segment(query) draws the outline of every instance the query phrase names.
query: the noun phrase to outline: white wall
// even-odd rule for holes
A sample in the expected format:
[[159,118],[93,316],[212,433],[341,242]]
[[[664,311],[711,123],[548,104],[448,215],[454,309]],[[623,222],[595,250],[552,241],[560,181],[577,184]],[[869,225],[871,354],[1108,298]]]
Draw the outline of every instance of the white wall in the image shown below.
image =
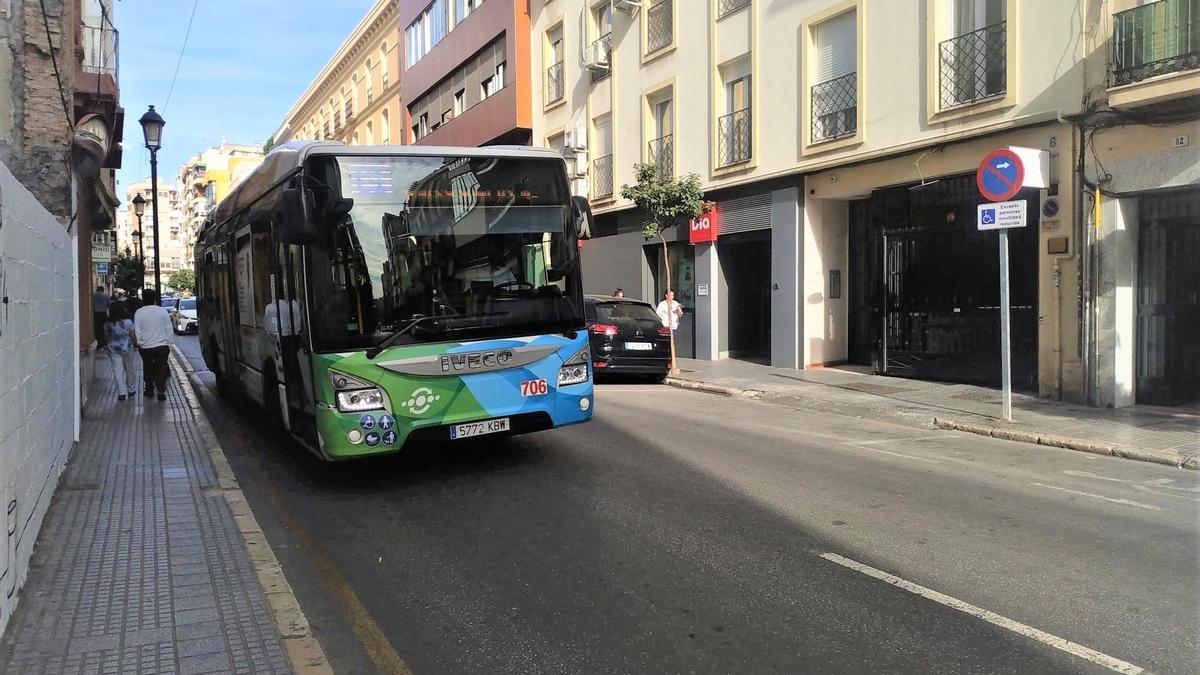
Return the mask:
[[38,532],[72,445],[74,429],[74,354],[77,326],[74,318],[71,239],[66,230],[0,163],[0,526],[0,634],[13,612]]
[[[820,365],[844,361],[848,354],[848,217],[848,202],[838,200],[808,199],[804,202],[802,289],[801,297],[803,322],[802,340],[803,366]],[[842,270],[841,298],[834,299],[828,297],[829,270]]]

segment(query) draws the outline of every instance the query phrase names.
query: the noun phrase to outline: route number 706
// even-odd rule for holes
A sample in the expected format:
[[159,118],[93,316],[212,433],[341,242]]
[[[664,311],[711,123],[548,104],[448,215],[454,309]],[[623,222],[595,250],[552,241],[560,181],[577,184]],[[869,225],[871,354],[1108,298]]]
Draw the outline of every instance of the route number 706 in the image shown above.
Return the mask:
[[545,379],[521,381],[521,396],[526,397],[544,395],[548,393],[548,385]]

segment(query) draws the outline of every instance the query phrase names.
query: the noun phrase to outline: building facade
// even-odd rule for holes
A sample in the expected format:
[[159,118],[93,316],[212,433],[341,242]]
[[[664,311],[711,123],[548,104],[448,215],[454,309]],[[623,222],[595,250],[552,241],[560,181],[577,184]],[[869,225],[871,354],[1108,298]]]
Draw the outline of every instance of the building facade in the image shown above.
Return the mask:
[[388,145],[402,143],[403,109],[400,100],[400,33],[398,19],[399,6],[396,0],[378,0],[296,102],[272,138],[274,144],[297,140],[335,140],[354,145]]
[[194,265],[195,244],[204,220],[212,209],[250,172],[262,162],[264,155],[263,149],[259,146],[233,144],[223,141],[219,146],[212,147],[192,157],[180,167],[178,184],[180,189],[179,204],[181,211],[179,218],[182,225],[183,263],[185,268],[192,269]]
[[500,144],[529,145],[532,138],[532,82],[530,74],[531,5],[548,4],[513,0],[400,0],[400,23],[404,34],[403,71],[407,141],[418,144],[474,147]]
[[[1082,125],[1096,106],[1087,97],[1099,82],[1109,83],[1111,34],[1090,28],[1112,24],[1111,8],[1087,7],[1084,27],[1077,6],[1021,0],[801,0],[783,4],[752,0],[646,0],[642,2],[560,0],[533,4],[533,69],[543,85],[534,89],[534,142],[558,149],[569,159],[577,193],[591,197],[599,236],[583,246],[586,291],[607,292],[617,286],[650,299],[665,291],[666,265],[685,311],[680,352],[705,359],[746,357],[795,368],[848,363],[910,377],[988,384],[999,383],[998,263],[996,233],[977,231],[976,167],[989,151],[1013,146],[1041,151],[1044,187],[1022,189],[1014,198],[1026,200],[1028,227],[1010,234],[1014,386],[1055,399],[1104,403],[1090,394],[1096,369],[1085,320],[1094,309],[1082,252],[1086,185],[1076,169],[1083,155]],[[687,225],[667,232],[668,248],[641,239],[642,216],[619,194],[639,162],[655,163],[665,175],[699,174],[720,226],[716,241],[691,244]],[[1194,157],[1175,154],[1166,184],[1195,184]],[[1173,92],[1196,92],[1192,75],[1174,75]],[[1135,140],[1121,145],[1144,163],[1156,163]],[[1143,125],[1127,130],[1134,138],[1171,136]],[[1192,7],[1191,0],[1149,4]]]
[[[131,184],[126,191],[126,199],[121,209],[122,215],[117,218],[117,251],[122,252],[128,250],[134,255],[141,255],[145,264],[144,287],[153,287],[155,262],[154,249],[154,231],[151,211],[152,189],[149,179]],[[160,182],[158,186],[159,212],[159,254],[161,261],[160,275],[164,287],[168,286],[168,279],[174,272],[185,269],[192,269],[193,263],[186,253],[194,244],[194,237],[189,237],[185,225],[183,204],[176,186]],[[145,212],[139,221],[134,213],[132,201],[139,193],[146,202]]]

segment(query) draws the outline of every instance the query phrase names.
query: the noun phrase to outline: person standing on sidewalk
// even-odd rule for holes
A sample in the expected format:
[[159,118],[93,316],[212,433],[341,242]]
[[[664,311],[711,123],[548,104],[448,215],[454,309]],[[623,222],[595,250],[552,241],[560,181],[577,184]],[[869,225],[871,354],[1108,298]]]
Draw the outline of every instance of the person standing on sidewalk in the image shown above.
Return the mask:
[[113,377],[118,393],[118,400],[123,401],[129,396],[135,395],[134,370],[136,362],[136,354],[133,343],[134,324],[126,304],[118,300],[111,304],[109,312],[109,321],[106,325],[106,340],[113,371]]
[[657,306],[656,311],[662,326],[669,328],[673,331],[678,331],[680,319],[684,313],[680,303],[675,300],[675,295],[673,290],[667,290],[664,295],[664,299]]
[[106,292],[104,286],[97,286],[95,292],[92,297],[94,329],[94,335],[98,348],[103,348],[105,345],[105,325],[108,319],[108,312],[111,300],[111,296]]
[[158,293],[152,289],[145,289],[142,293],[143,306],[134,313],[134,337],[143,361],[144,395],[148,398],[157,392],[157,400],[162,401],[166,400],[166,382],[169,372],[168,358],[170,346],[174,340],[170,316],[165,308],[161,307]]

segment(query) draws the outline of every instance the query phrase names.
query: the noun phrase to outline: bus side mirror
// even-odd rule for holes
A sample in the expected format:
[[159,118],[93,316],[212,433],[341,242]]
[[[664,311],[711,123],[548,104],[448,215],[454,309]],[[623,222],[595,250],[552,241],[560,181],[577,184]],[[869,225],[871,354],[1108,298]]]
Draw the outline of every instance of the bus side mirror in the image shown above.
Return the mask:
[[591,239],[593,230],[593,215],[588,200],[580,196],[572,196],[571,201],[573,219],[575,226],[575,233],[578,239]]
[[304,187],[290,187],[283,190],[282,195],[283,220],[281,237],[284,242],[290,244],[311,244],[317,240],[317,227],[315,219],[315,203],[312,190]]

